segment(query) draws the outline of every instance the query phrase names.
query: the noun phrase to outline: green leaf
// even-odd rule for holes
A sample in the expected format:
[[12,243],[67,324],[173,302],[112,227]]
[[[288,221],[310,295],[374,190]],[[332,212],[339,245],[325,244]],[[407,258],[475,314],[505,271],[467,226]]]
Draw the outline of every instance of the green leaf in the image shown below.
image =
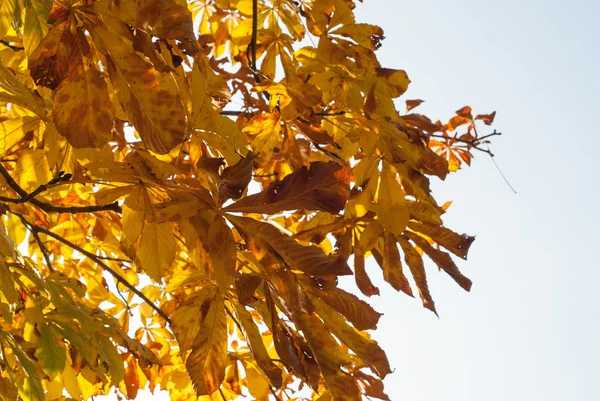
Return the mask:
[[40,338],[38,343],[38,347],[35,354],[37,358],[41,363],[43,371],[52,379],[57,375],[62,373],[65,367],[66,359],[66,355],[64,346],[59,341],[54,329],[46,323],[43,322],[37,326],[40,333]]

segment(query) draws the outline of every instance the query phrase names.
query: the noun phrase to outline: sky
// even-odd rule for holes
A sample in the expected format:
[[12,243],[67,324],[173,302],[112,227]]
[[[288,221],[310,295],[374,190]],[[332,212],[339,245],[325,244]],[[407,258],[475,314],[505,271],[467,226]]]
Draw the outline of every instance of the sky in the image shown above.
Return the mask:
[[597,320],[596,286],[600,283],[600,267],[596,253],[600,245],[598,201],[600,179],[594,138],[598,134],[593,122],[600,109],[598,67],[600,60],[600,2],[587,1],[546,1],[484,0],[462,1],[425,0],[417,1],[366,0],[357,10],[357,20],[382,26],[386,37],[377,55],[385,67],[405,69],[412,82],[405,98],[427,100],[416,111],[445,121],[464,105],[471,105],[475,113],[498,112],[493,127],[504,135],[493,138],[492,150],[502,171],[518,193],[511,192],[487,154],[477,154],[472,166],[433,184],[434,194],[439,202],[454,201],[444,220],[448,227],[477,236],[466,262],[461,261],[459,267],[474,283],[470,294],[463,291],[446,275],[429,264],[429,284],[440,318],[420,307],[420,301],[397,293],[380,281],[381,296],[368,300],[384,315],[374,336],[387,352],[394,371],[384,382],[391,400],[430,401],[526,401],[600,400],[600,325]]
[[[596,74],[600,63],[600,2],[587,1],[445,0],[398,1],[386,0],[367,0],[357,8],[357,21],[380,25],[387,36],[377,54],[384,67],[406,69],[412,83],[404,99],[426,99],[416,111],[445,121],[464,105],[471,105],[475,113],[497,112],[494,126],[481,131],[495,129],[504,135],[493,138],[492,148],[499,166],[518,194],[513,194],[487,154],[476,154],[472,166],[432,184],[438,202],[454,201],[444,220],[449,228],[476,236],[467,261],[460,261],[459,267],[474,283],[470,294],[463,291],[448,276],[427,264],[429,284],[440,318],[421,307],[420,301],[398,293],[378,278],[382,295],[368,300],[383,316],[373,337],[384,347],[395,371],[385,379],[386,391],[392,400],[421,401],[529,401],[600,400],[600,325],[597,321],[596,288],[600,282],[600,269],[595,248],[600,246],[598,206],[600,176],[593,137],[599,135],[593,121],[600,108],[600,80]],[[377,272],[373,261],[366,269]],[[154,399],[168,399],[164,393]]]

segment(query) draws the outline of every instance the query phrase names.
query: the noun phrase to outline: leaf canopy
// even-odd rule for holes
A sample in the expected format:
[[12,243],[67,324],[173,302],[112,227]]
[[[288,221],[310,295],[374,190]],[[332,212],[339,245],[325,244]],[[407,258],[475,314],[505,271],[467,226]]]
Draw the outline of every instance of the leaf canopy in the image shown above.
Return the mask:
[[172,400],[234,400],[248,394],[259,400],[290,398],[314,400],[358,400],[365,396],[386,400],[382,379],[393,371],[385,353],[369,333],[381,324],[380,315],[360,296],[339,287],[338,277],[353,274],[358,290],[367,297],[381,293],[371,279],[379,274],[395,290],[420,297],[424,307],[438,313],[428,286],[426,256],[467,292],[473,284],[460,271],[451,254],[465,260],[474,237],[458,234],[442,224],[448,204],[440,206],[431,193],[430,182],[471,163],[473,153],[498,133],[479,135],[478,124],[491,125],[496,113],[474,115],[470,107],[463,107],[445,124],[413,111],[424,101],[405,99],[406,110],[399,110],[399,100],[411,83],[405,71],[381,66],[375,53],[385,37],[382,28],[355,20],[353,0],[268,1],[264,0],[0,0],[0,356],[0,399],[30,401],[84,399],[117,391],[131,400],[143,389],[168,391]]

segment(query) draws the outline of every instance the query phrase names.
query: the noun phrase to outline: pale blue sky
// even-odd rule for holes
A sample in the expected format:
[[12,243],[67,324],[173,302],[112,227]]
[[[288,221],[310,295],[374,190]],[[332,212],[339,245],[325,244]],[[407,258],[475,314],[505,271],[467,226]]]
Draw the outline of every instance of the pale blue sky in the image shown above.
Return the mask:
[[600,325],[597,321],[597,296],[600,273],[597,256],[600,246],[600,219],[596,204],[600,194],[595,120],[599,114],[600,2],[580,1],[424,0],[416,1],[367,0],[358,8],[357,20],[382,26],[387,37],[377,55],[386,67],[405,69],[412,81],[407,97],[428,100],[417,111],[447,120],[461,106],[471,105],[476,113],[498,112],[494,127],[504,135],[494,139],[492,148],[505,175],[519,193],[515,196],[506,185],[486,154],[476,155],[473,166],[433,186],[438,199],[455,201],[444,219],[448,226],[477,236],[467,261],[458,265],[474,282],[471,294],[461,290],[448,276],[429,267],[429,283],[441,319],[420,307],[418,300],[394,293],[382,283],[383,296],[370,300],[384,315],[375,336],[384,346],[396,371],[386,379],[386,389],[392,400],[429,401],[527,401],[600,400]]

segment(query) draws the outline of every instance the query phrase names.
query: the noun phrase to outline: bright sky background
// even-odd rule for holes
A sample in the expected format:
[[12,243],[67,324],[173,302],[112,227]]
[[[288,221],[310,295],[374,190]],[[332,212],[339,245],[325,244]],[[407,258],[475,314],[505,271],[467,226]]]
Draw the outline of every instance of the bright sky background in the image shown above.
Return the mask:
[[518,193],[513,195],[486,154],[477,155],[472,167],[451,176],[443,183],[435,183],[434,193],[439,201],[454,200],[444,222],[450,227],[477,236],[467,261],[458,265],[474,283],[471,293],[463,292],[448,276],[429,265],[429,284],[441,319],[419,306],[420,301],[394,292],[382,282],[382,296],[371,300],[377,310],[385,314],[374,337],[384,346],[395,372],[384,381],[391,400],[422,401],[529,401],[600,400],[600,354],[597,287],[600,282],[600,266],[596,253],[600,247],[598,203],[600,178],[597,155],[595,118],[599,116],[600,70],[600,1],[438,0],[405,1],[367,0],[358,8],[357,19],[384,27],[386,39],[377,56],[386,67],[406,69],[412,82],[406,98],[419,98],[427,101],[416,110],[446,120],[460,107],[470,104],[476,113],[498,112],[494,126],[502,135],[491,144],[496,160]]
[[[593,136],[598,136],[594,121],[600,109],[600,68],[600,3],[592,1],[442,0],[401,1],[367,0],[358,8],[357,21],[381,25],[387,37],[377,56],[386,67],[405,69],[413,82],[405,98],[427,100],[416,111],[447,121],[460,106],[471,105],[476,113],[498,112],[494,126],[504,136],[495,138],[492,147],[498,163],[518,194],[513,194],[486,154],[477,154],[473,166],[434,184],[434,193],[439,202],[454,201],[444,220],[455,231],[478,235],[467,261],[458,265],[474,282],[471,293],[464,292],[449,277],[429,264],[429,284],[441,319],[421,307],[419,301],[397,293],[379,279],[382,296],[368,300],[384,315],[374,336],[386,350],[395,372],[385,379],[387,393],[393,401],[529,401],[600,400],[600,326],[597,321],[597,287],[600,283],[600,270],[595,247],[600,247],[598,206],[600,175]],[[376,273],[380,269],[372,263],[367,268]],[[166,400],[164,392],[155,399]]]

